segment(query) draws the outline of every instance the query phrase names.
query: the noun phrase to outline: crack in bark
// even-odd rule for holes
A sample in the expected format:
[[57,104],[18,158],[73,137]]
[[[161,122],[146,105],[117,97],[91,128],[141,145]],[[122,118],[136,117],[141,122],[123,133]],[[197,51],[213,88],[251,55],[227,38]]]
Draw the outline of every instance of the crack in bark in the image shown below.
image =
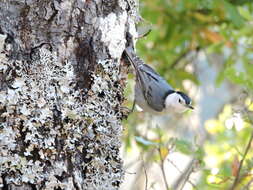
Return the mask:
[[88,39],[77,39],[78,41],[78,46],[75,50],[75,54],[77,62],[77,66],[76,70],[77,74],[77,86],[75,87],[82,89],[90,89],[91,83],[92,81],[91,74],[95,69],[95,60],[94,53],[92,45],[92,38]]

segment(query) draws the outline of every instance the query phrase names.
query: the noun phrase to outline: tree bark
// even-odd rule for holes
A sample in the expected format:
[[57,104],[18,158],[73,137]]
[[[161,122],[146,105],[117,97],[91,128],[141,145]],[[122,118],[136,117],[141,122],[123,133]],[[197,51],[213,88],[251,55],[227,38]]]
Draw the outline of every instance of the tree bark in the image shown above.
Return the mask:
[[119,150],[121,146],[120,137],[122,130],[121,121],[123,116],[121,105],[124,99],[123,94],[127,72],[126,67],[120,60],[125,47],[126,39],[126,32],[133,33],[136,14],[135,1],[124,0],[4,0],[0,2],[0,126],[0,189],[6,190],[27,189],[58,189],[103,189],[108,190],[118,189],[124,176]]

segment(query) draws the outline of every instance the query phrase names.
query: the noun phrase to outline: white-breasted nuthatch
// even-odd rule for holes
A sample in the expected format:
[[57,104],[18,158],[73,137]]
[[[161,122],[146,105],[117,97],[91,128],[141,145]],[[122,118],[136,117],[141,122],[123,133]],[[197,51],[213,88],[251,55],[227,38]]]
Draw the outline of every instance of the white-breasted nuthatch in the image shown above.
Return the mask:
[[125,53],[129,60],[135,68],[136,73],[135,96],[135,103],[145,111],[157,114],[167,112],[184,112],[187,108],[194,109],[191,105],[191,99],[184,93],[180,91],[176,91],[167,83],[165,79],[161,76],[152,68],[146,64],[137,56],[132,47],[128,46],[125,50]]

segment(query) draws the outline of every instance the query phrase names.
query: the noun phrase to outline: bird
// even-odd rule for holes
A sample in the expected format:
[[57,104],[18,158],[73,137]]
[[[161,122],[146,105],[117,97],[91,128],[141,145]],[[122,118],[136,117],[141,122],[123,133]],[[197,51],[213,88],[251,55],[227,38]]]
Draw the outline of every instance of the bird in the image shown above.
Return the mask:
[[144,112],[148,112],[154,114],[158,114],[171,112],[181,113],[188,109],[194,109],[192,105],[191,106],[192,101],[190,97],[186,94],[184,92],[178,91],[172,88],[163,77],[156,72],[153,68],[143,62],[136,54],[133,48],[130,46],[125,49],[125,53],[129,61],[133,66],[135,70],[136,76],[135,86],[134,89],[135,93],[134,98],[134,102],[132,112],[136,103]]

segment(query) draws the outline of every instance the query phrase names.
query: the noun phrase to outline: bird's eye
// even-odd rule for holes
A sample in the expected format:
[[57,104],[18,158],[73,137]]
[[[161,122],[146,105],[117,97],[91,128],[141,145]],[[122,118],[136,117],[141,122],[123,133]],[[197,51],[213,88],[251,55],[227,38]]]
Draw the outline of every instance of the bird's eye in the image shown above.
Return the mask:
[[180,104],[182,102],[180,98],[178,101]]

